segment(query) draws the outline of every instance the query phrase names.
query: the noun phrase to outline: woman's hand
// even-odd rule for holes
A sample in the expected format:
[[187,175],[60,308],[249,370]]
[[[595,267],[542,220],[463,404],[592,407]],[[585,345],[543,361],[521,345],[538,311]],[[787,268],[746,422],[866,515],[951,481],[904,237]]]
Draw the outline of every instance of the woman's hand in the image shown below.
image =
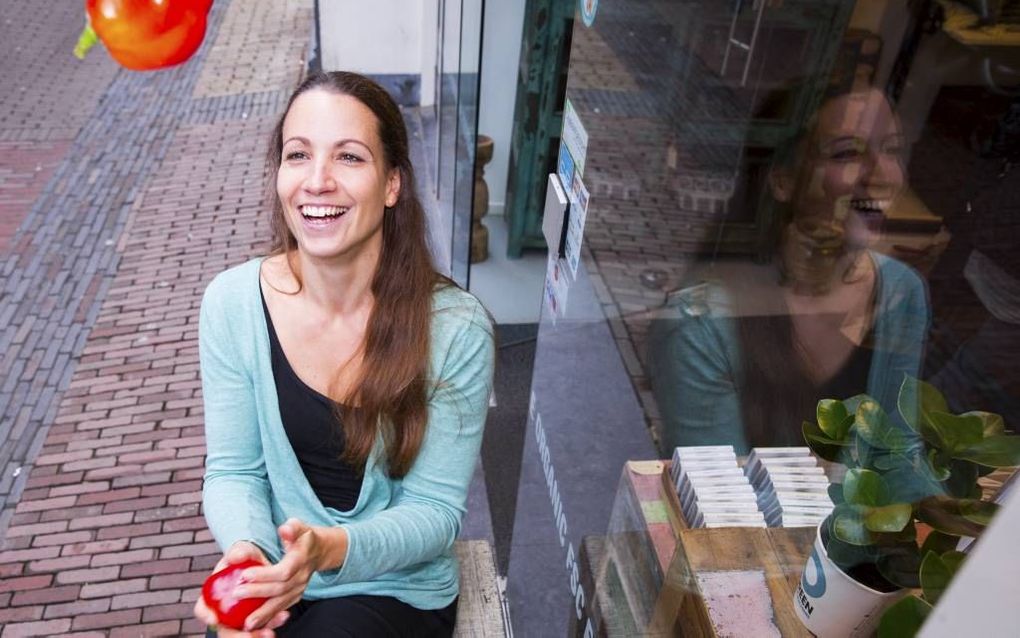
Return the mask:
[[[244,573],[247,582],[237,588],[236,593],[239,597],[257,597],[269,599],[247,618],[246,629],[250,630],[264,626],[270,627],[278,616],[301,599],[311,577],[315,571],[331,568],[342,562],[342,558],[346,551],[346,533],[340,528],[312,527],[295,518],[291,518],[279,527],[278,531],[285,554],[277,565],[248,568]],[[339,562],[335,557],[339,555]]]
[[[253,544],[245,541],[239,541],[230,547],[227,552],[214,568],[212,573],[216,573],[229,565],[238,563],[248,560],[253,560],[265,565],[269,564],[267,560],[259,548]],[[282,611],[272,617],[272,621],[260,630],[252,632],[237,631],[226,627],[217,627],[217,635],[223,638],[272,638],[276,635],[273,630],[284,624],[289,616],[288,612]],[[194,614],[200,621],[211,627],[218,625],[219,621],[215,612],[206,605],[201,594],[195,603]]]

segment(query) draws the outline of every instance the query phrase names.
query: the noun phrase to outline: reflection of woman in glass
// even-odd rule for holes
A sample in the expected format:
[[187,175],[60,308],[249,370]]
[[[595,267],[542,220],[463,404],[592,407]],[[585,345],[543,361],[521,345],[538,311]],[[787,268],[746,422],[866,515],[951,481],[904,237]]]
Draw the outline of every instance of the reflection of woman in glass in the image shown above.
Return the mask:
[[676,445],[733,444],[741,450],[757,445],[801,445],[800,423],[811,416],[819,398],[869,393],[891,409],[903,374],[918,374],[928,322],[927,292],[919,276],[902,263],[867,249],[884,215],[905,185],[900,126],[885,97],[879,91],[864,91],[831,97],[787,148],[780,150],[769,175],[769,188],[780,209],[772,261],[768,266],[720,261],[695,272],[697,284],[675,294],[665,318],[652,326],[649,355],[650,377],[663,421],[662,448],[667,451]]

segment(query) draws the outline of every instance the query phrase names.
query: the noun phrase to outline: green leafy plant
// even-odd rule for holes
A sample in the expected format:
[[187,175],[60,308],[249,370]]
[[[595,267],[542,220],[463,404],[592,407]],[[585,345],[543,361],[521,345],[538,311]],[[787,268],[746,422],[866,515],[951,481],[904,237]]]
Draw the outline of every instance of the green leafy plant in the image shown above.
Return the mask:
[[[921,588],[923,597],[910,596],[890,607],[882,618],[878,636],[910,636],[917,631],[965,557],[955,549],[961,537],[978,537],[990,521],[998,506],[982,500],[977,479],[997,468],[1020,465],[1020,437],[1006,434],[1002,417],[984,412],[951,413],[943,395],[934,386],[907,376],[899,389],[896,415],[888,415],[876,400],[863,394],[845,400],[825,399],[818,403],[815,423],[803,422],[803,435],[810,448],[820,457],[847,467],[842,483],[829,486],[835,509],[823,525],[822,534],[830,558],[849,575],[878,591],[893,591],[899,588]],[[922,544],[918,545],[918,522],[931,528]]]

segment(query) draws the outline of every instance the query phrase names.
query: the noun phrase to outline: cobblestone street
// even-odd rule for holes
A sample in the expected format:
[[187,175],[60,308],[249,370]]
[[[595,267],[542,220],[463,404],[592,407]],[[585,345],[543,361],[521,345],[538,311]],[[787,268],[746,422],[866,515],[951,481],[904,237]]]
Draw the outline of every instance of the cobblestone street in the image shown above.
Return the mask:
[[200,634],[203,629],[189,613],[202,581],[220,556],[199,509],[204,450],[196,333],[201,291],[215,274],[260,252],[269,233],[264,204],[264,150],[272,121],[301,74],[311,35],[312,11],[310,1],[215,0],[203,49],[183,66],[142,74],[119,68],[99,46],[81,63],[70,55],[84,19],[80,0],[58,0],[45,6],[4,0],[0,37],[0,337],[0,636],[134,636]]

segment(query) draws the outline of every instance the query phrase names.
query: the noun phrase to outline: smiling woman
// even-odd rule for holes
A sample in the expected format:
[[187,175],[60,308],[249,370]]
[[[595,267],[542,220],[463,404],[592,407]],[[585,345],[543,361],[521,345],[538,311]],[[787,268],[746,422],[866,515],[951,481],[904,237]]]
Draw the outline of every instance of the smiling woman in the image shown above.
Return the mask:
[[[452,549],[464,510],[467,488],[477,457],[492,380],[493,342],[489,316],[476,299],[436,272],[426,244],[424,213],[416,196],[404,122],[390,95],[370,80],[348,72],[310,75],[296,90],[272,135],[268,160],[277,192],[272,213],[273,247],[270,254],[219,274],[203,297],[199,335],[208,448],[203,506],[210,529],[225,553],[216,570],[249,559],[264,566],[245,569],[243,582],[231,598],[267,598],[246,620],[245,629],[254,635],[451,635],[456,616],[458,573]],[[199,600],[194,613],[209,625],[219,623],[216,613]],[[220,626],[220,635],[247,635]]]
[[282,160],[277,171],[277,192],[290,231],[306,256],[318,259],[360,259],[360,251],[366,250],[379,255],[384,210],[395,205],[401,188],[400,172],[389,166],[380,140],[378,121],[370,109],[354,97],[316,88],[301,94],[293,103],[284,122]]
[[[906,184],[901,126],[885,94],[867,88],[829,95],[804,125],[779,148],[769,170],[765,187],[777,206],[767,264],[735,259],[706,260],[690,274],[690,285],[676,292],[650,329],[648,355],[651,385],[663,418],[662,447],[665,452],[679,445],[731,444],[744,453],[751,447],[800,445],[802,414],[812,414],[819,397],[855,395],[866,392],[894,408],[896,390],[904,374],[918,375],[930,316],[925,285],[919,276],[902,262],[872,250],[887,209],[900,197]],[[766,102],[766,110],[782,109]],[[792,94],[783,90],[776,101]]]

